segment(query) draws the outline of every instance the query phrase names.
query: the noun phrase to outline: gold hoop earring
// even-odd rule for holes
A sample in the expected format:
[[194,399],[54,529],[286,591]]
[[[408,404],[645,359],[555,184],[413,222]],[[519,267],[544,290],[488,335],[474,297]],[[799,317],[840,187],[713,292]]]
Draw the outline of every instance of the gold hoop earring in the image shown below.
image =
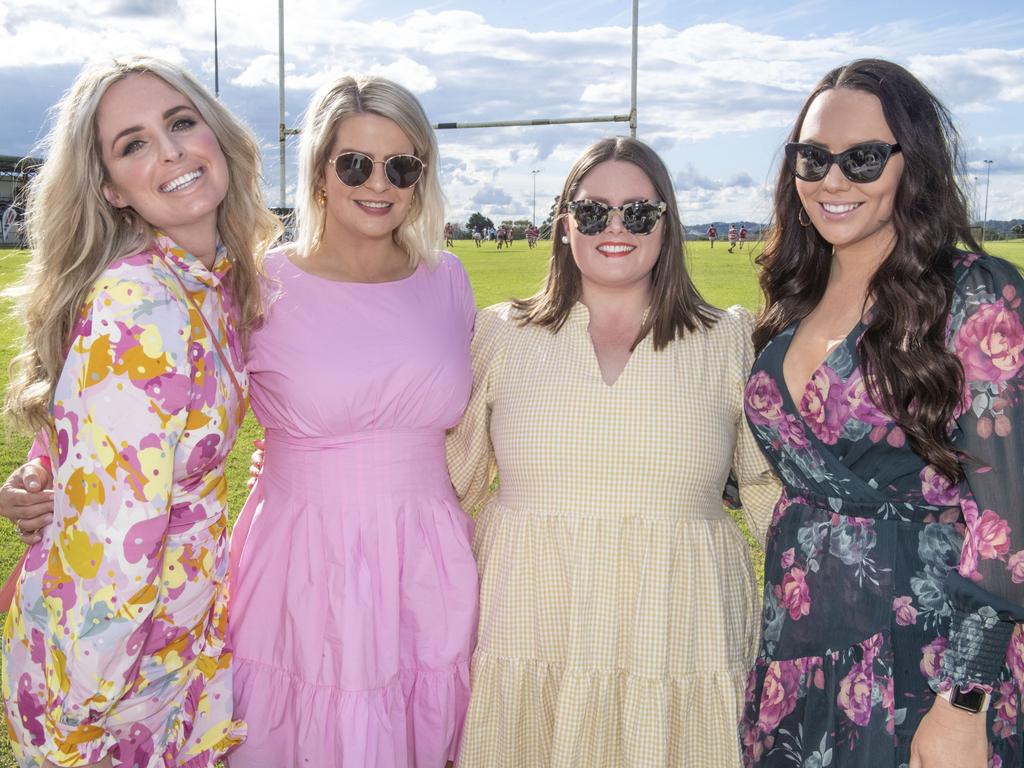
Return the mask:
[[[798,213],[798,221],[801,226],[806,228],[806,227],[810,226],[811,222],[808,215],[802,205]],[[804,219],[806,216],[806,222]]]

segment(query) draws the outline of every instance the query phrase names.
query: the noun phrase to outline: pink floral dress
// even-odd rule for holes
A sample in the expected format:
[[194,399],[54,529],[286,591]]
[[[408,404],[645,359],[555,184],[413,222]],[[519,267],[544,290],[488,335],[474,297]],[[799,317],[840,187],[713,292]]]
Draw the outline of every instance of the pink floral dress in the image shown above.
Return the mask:
[[962,363],[967,383],[963,407],[951,434],[960,451],[974,459],[963,464],[967,479],[953,488],[911,448],[903,431],[869,399],[856,348],[865,324],[858,325],[813,374],[797,404],[783,383],[782,364],[797,326],[778,334],[760,353],[746,388],[745,407],[753,432],[786,486],[767,536],[762,645],[748,684],[743,733],[745,763],[755,766],[869,766],[883,768],[906,765],[915,728],[934,701],[935,689],[982,686],[994,694],[988,721],[993,750],[990,766],[1007,768],[1024,764],[1020,716],[1024,663],[1024,643],[1017,623],[1024,618],[1024,293],[1024,281],[1013,266],[994,257],[958,254],[953,258],[955,289],[950,313],[949,346]]
[[[77,320],[53,401],[54,521],[30,550],[3,633],[2,682],[6,727],[20,768],[39,765],[45,757],[61,766],[92,763],[111,753],[115,765],[139,768],[210,768],[244,737],[244,725],[233,718],[231,654],[227,647],[227,570],[226,460],[247,407],[245,374],[224,280],[231,263],[221,248],[212,270],[165,237],[157,237],[147,249],[113,262],[93,286]],[[201,307],[217,338],[213,338],[185,292]]]

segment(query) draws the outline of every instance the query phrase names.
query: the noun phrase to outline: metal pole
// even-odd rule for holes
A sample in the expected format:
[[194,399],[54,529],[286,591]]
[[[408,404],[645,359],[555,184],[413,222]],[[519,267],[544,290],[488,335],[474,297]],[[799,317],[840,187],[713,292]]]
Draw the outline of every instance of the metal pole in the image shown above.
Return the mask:
[[978,217],[977,195],[978,191],[977,187],[978,185],[978,177],[976,174],[973,178],[973,183],[971,196],[972,214],[972,219],[977,225]]
[[631,137],[635,138],[637,131],[637,83],[638,61],[638,25],[639,11],[638,13],[639,0],[633,0],[632,11],[632,51],[631,74],[631,90],[630,113],[629,120]]
[[460,122],[435,123],[432,127],[439,130],[448,129],[487,128],[502,127],[556,125],[576,123],[615,122],[626,122],[630,120],[629,115],[614,115],[610,116],[584,117],[525,120],[493,121],[464,123]]
[[535,226],[536,216],[536,176],[541,170],[532,170],[531,173],[533,181],[533,213],[531,221],[532,225]]
[[286,208],[286,141],[284,67],[284,0],[279,0],[279,130],[279,150],[280,208]]
[[213,4],[214,16],[214,53],[215,75],[215,96],[219,99],[219,77],[218,36],[217,0],[214,0]]
[[988,203],[991,166],[993,162],[992,160],[986,160],[982,161],[986,164],[986,187],[984,211],[984,218],[982,224],[982,230],[981,245],[984,246],[986,232]]

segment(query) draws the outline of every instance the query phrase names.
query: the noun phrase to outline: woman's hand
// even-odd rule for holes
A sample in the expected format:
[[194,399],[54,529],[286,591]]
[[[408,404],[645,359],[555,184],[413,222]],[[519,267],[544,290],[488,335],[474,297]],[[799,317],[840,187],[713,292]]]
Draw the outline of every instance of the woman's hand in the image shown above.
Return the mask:
[[254,449],[255,449],[251,455],[251,461],[249,471],[250,478],[247,481],[247,487],[251,490],[262,472],[265,453],[265,444],[263,439],[257,439],[253,441]]
[[909,768],[987,768],[989,745],[987,740],[986,713],[982,712],[976,714],[957,709],[941,697],[936,697],[932,707],[922,720],[916,731],[912,741]]
[[33,544],[41,540],[41,531],[52,522],[53,502],[52,477],[49,471],[37,459],[23,465],[14,471],[0,488],[0,514],[13,522],[19,537],[25,544]]

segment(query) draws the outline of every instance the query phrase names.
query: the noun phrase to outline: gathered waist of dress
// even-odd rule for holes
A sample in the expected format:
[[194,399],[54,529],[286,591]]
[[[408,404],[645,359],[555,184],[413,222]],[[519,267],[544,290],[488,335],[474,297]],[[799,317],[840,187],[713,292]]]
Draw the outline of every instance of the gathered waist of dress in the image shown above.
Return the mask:
[[949,513],[959,514],[959,504],[930,504],[920,497],[894,497],[883,500],[862,500],[827,496],[801,489],[784,487],[782,506],[801,504],[814,509],[848,517],[854,517],[911,522],[932,522],[949,517]]
[[334,436],[296,437],[277,430],[267,430],[265,438],[266,449],[263,473],[268,478],[287,485],[300,484],[307,486],[335,487],[341,493],[396,491],[418,493],[429,492],[452,493],[445,455],[445,433],[439,429],[405,430],[384,429],[365,431]]

